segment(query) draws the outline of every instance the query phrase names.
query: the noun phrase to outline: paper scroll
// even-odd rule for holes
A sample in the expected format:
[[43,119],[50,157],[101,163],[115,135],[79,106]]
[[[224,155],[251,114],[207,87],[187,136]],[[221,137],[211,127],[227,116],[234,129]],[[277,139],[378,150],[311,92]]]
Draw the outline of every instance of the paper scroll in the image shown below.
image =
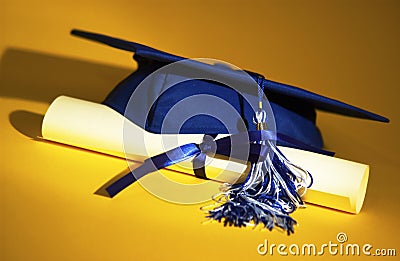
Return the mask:
[[[42,135],[44,139],[108,154],[138,161],[142,161],[147,158],[164,152],[169,149],[188,143],[201,143],[204,134],[181,134],[177,135],[167,134],[157,134],[149,133],[128,120],[116,111],[104,105],[64,96],[59,96],[50,106],[44,118],[42,128]],[[289,160],[312,173],[315,182],[307,191],[303,198],[307,202],[352,213],[359,213],[364,200],[370,170],[368,165],[291,148],[279,147]],[[211,173],[212,178],[220,181],[232,183],[245,177],[247,165],[214,158],[208,158],[206,167],[207,173]],[[192,174],[190,161],[183,164],[169,168]]]

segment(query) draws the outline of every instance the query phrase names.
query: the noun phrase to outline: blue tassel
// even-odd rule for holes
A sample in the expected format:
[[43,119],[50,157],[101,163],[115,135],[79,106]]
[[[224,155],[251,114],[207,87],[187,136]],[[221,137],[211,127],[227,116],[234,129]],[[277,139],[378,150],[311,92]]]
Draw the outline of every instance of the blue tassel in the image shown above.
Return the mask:
[[[272,142],[268,140],[261,144],[268,147],[270,152],[264,161],[252,163],[250,171],[245,181],[241,184],[226,184],[221,188],[222,192],[217,197],[216,201],[220,203],[224,201],[223,203],[214,209],[209,211],[207,217],[224,223],[224,226],[235,226],[239,227],[262,224],[266,228],[271,230],[275,227],[281,228],[289,235],[294,232],[294,226],[298,223],[289,215],[299,207],[305,206],[300,196],[305,193],[306,189],[312,185],[312,177],[309,172],[296,165],[292,164]],[[266,112],[260,109],[255,116],[255,122],[259,130],[265,128],[266,116]]]

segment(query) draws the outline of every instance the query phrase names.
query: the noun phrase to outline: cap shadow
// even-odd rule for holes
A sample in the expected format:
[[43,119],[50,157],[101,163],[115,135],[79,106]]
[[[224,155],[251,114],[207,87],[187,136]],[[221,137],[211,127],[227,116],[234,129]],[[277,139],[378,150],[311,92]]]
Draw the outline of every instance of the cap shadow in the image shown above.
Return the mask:
[[13,48],[8,48],[4,52],[1,58],[0,65],[0,96],[18,98],[35,101],[46,102],[51,103],[58,95],[65,95],[88,100],[99,102],[103,101],[106,96],[115,86],[120,81],[133,71],[133,69],[124,68],[75,59],[23,49]]

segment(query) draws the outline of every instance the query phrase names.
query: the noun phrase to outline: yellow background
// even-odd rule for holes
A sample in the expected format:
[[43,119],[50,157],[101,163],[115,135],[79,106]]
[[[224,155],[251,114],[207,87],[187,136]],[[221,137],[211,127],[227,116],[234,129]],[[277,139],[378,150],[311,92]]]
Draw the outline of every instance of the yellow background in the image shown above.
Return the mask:
[[[1,150],[0,191],[0,260],[7,260],[206,260],[251,260],[272,258],[257,254],[257,246],[266,239],[275,244],[308,243],[321,244],[336,240],[336,233],[346,232],[350,243],[371,244],[376,248],[399,248],[399,168],[399,133],[400,5],[398,1],[132,1],[42,1],[0,0],[0,146]],[[61,94],[100,102],[112,88],[135,68],[131,54],[69,36],[71,28],[91,30],[133,40],[150,46],[187,57],[206,57],[224,60],[243,68],[261,73],[270,79],[296,85],[390,117],[391,123],[385,124],[322,113],[318,113],[318,124],[323,134],[327,148],[336,151],[339,157],[370,164],[371,172],[364,208],[359,215],[352,215],[311,205],[293,215],[300,224],[293,235],[289,237],[278,231],[226,228],[216,223],[207,223],[198,205],[176,205],[159,200],[135,184],[113,200],[92,194],[105,182],[126,168],[124,160],[69,147],[36,141],[30,138],[40,134],[40,120],[50,102]],[[325,254],[322,259],[339,258]]]

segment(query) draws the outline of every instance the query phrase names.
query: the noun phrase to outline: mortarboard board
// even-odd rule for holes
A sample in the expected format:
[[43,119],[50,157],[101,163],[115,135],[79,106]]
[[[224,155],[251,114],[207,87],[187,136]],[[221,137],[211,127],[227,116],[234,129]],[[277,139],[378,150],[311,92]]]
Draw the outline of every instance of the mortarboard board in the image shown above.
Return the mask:
[[[300,88],[262,78],[261,82],[275,118],[277,137],[277,144],[327,154],[331,153],[322,150],[323,144],[322,136],[316,125],[316,109],[347,116],[384,122],[389,122],[387,118],[342,102],[316,94]],[[150,86],[147,95],[157,97],[157,101],[150,106],[148,115],[142,112],[148,110],[142,105],[132,113],[125,114],[125,116],[148,131],[155,133],[160,133],[162,124],[169,109],[180,100],[195,94],[204,93],[223,98],[233,106],[245,122],[248,130],[255,130],[255,125],[251,124],[253,116],[253,112],[248,103],[242,101],[241,95],[229,87],[219,83],[202,80],[195,80],[181,83],[160,95],[160,91],[163,87],[162,84]],[[186,59],[182,57],[167,53],[144,45],[99,34],[76,30],[72,30],[71,34],[99,42],[123,50],[134,52],[133,58],[138,62],[138,69],[118,84],[106,98],[103,103],[124,115],[130,97],[140,83],[153,72],[166,65]],[[186,121],[184,125],[179,129],[179,133],[203,133],[208,134],[227,133],[226,127],[220,122],[207,115],[199,115]],[[253,79],[258,80],[260,75],[252,72],[246,71]],[[140,119],[144,115],[148,116],[143,125]],[[211,68],[211,70],[219,70],[218,64]],[[163,133],[172,131],[165,127]]]

